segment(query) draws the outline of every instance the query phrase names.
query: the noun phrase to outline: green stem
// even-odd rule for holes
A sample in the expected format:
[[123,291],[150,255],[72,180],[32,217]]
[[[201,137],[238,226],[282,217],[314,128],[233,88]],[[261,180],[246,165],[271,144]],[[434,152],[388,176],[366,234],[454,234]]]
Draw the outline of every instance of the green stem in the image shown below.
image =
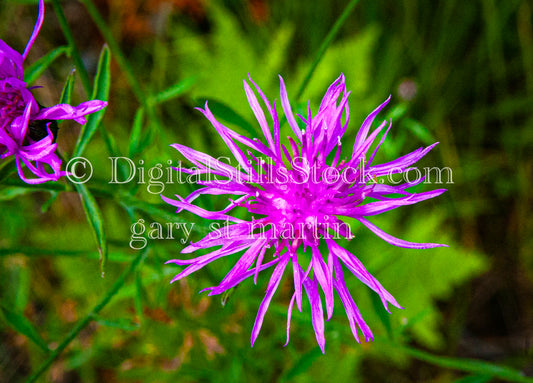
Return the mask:
[[124,284],[126,280],[135,270],[139,264],[143,261],[147,254],[148,248],[146,248],[135,257],[126,270],[120,275],[111,288],[100,302],[92,309],[90,313],[77,323],[77,324],[70,332],[61,343],[51,354],[47,360],[43,362],[37,370],[26,382],[34,382],[46,371],[65,349],[78,335],[109,302],[113,297],[121,288]]
[[81,80],[84,88],[87,94],[90,95],[91,93],[91,86],[89,76],[77,47],[72,33],[66,19],[61,6],[59,0],[52,0],[53,6],[61,28],[71,50],[71,54],[76,67],[80,75]]
[[[8,257],[17,254],[21,254],[27,257],[37,257],[46,256],[50,254],[54,254],[54,256],[71,257],[84,257],[88,259],[99,259],[99,252],[91,250],[76,250],[54,249],[47,249],[28,247],[20,247],[18,248],[4,248],[0,249],[0,257]],[[109,261],[113,262],[124,263],[130,262],[133,257],[120,253],[110,252],[109,257]],[[122,247],[128,247],[127,241]]]
[[[55,12],[58,18],[59,23],[71,50],[72,57],[81,79],[84,89],[88,95],[92,94],[93,90],[88,73],[84,65],[80,54],[78,50],[71,31],[59,2],[59,0],[52,0]],[[116,157],[119,153],[112,146],[110,136],[109,134],[102,124],[100,124],[100,132],[107,147],[109,153]],[[122,176],[123,170],[121,166],[120,170]]]
[[297,100],[301,100],[300,99],[312,76],[315,70],[328,48],[331,44],[336,36],[338,32],[352,11],[355,7],[359,0],[351,0],[337,20],[326,37],[321,45],[313,62],[306,76],[301,84],[296,97]]
[[[508,381],[523,383],[533,383],[533,378],[525,376],[521,372],[511,368],[479,360],[464,358],[456,358],[436,355],[417,349],[387,342],[387,344],[396,348],[416,359],[444,368],[452,369],[466,372],[478,375],[489,376]],[[386,342],[375,342],[384,344]]]
[[96,7],[91,0],[80,0],[85,6],[91,17],[104,37],[113,55],[122,71],[124,72],[135,96],[141,105],[147,106],[147,98],[142,90],[140,85],[125,57],[117,41]]
[[145,95],[138,80],[133,71],[113,34],[103,18],[94,4],[92,0],[80,0],[85,6],[91,17],[105,39],[110,49],[113,56],[116,60],[119,66],[124,73],[131,87],[134,94],[138,101],[147,111],[148,117],[153,124],[153,129],[159,130],[160,124],[153,106],[148,104],[149,97]]

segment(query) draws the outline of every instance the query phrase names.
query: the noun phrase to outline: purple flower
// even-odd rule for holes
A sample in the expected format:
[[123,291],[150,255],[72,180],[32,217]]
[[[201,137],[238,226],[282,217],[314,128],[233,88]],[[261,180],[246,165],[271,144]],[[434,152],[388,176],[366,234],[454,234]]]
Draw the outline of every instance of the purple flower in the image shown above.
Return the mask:
[[[67,174],[61,169],[61,161],[55,152],[57,146],[54,133],[57,129],[55,120],[71,119],[81,124],[85,124],[85,115],[101,110],[106,106],[106,102],[95,100],[85,102],[75,107],[65,104],[60,104],[47,108],[43,108],[37,103],[24,80],[23,64],[41,28],[44,18],[44,1],[40,0],[38,18],[32,34],[26,46],[22,55],[7,45],[4,41],[0,39],[0,159],[14,155],[18,173],[21,179],[27,183],[34,184],[58,179]],[[23,174],[22,163],[26,166],[37,178],[28,178]],[[45,165],[52,169],[52,173],[48,173]]]
[[[274,267],[254,324],[251,339],[252,346],[257,338],[267,309],[288,264],[292,264],[294,292],[288,308],[287,343],[289,338],[290,319],[294,302],[301,312],[304,290],[312,308],[312,321],[318,345],[324,353],[324,309],[319,290],[323,290],[327,320],[332,317],[335,290],[345,309],[355,339],[359,342],[358,328],[367,342],[373,340],[372,332],[363,319],[345,284],[343,266],[378,294],[388,312],[388,303],[401,308],[392,295],[372,276],[355,256],[337,244],[336,239],[353,237],[350,226],[341,220],[342,216],[355,218],[379,237],[395,246],[420,249],[447,245],[428,243],[412,243],[390,236],[366,219],[401,206],[413,204],[440,195],[445,189],[413,194],[406,189],[421,182],[398,184],[391,186],[376,181],[376,177],[405,172],[437,144],[418,149],[393,161],[373,166],[373,160],[390,127],[371,152],[370,147],[386,125],[386,121],[370,132],[375,117],[389,102],[390,97],[364,120],[348,158],[341,161],[341,153],[348,154],[341,141],[349,121],[348,93],[342,74],[328,89],[316,114],[312,115],[309,105],[307,117],[299,116],[303,130],[299,127],[291,109],[283,80],[280,76],[281,103],[286,119],[294,134],[285,145],[280,143],[280,123],[275,104],[271,104],[256,84],[249,78],[262,99],[273,122],[273,133],[255,94],[245,80],[244,86],[248,101],[258,121],[266,141],[244,137],[218,122],[206,104],[202,112],[212,124],[239,163],[235,166],[179,144],[171,145],[195,165],[195,169],[176,169],[196,177],[204,177],[198,183],[205,186],[186,197],[175,200],[161,196],[168,203],[206,219],[227,221],[225,225],[211,224],[214,230],[201,240],[186,247],[181,253],[188,253],[216,246],[220,248],[193,259],[175,259],[167,262],[188,266],[171,281],[173,282],[187,276],[215,260],[244,251],[233,267],[217,286],[207,288],[211,295],[220,294],[252,276],[256,279],[259,272]],[[205,194],[211,195],[232,194],[238,196],[222,211],[208,211],[191,203],[198,197]],[[242,209],[247,209],[249,218],[242,220]],[[228,214],[240,209],[239,214]],[[326,244],[319,250],[321,242]]]

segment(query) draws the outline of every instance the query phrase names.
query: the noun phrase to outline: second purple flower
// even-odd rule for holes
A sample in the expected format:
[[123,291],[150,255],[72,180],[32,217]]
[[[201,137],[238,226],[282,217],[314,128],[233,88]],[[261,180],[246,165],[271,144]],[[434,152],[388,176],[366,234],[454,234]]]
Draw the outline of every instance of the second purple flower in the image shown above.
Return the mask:
[[[57,147],[55,134],[57,134],[56,120],[70,119],[84,125],[86,121],[84,116],[101,110],[106,106],[107,102],[96,100],[88,101],[76,106],[61,104],[46,108],[40,106],[36,101],[24,80],[23,64],[41,28],[44,18],[44,0],[39,0],[39,13],[35,27],[22,55],[0,40],[0,159],[14,156],[19,177],[26,183],[35,184],[50,181],[55,181],[66,174],[61,168],[61,161],[55,152]],[[28,177],[24,174],[23,165],[27,167],[35,177]]]

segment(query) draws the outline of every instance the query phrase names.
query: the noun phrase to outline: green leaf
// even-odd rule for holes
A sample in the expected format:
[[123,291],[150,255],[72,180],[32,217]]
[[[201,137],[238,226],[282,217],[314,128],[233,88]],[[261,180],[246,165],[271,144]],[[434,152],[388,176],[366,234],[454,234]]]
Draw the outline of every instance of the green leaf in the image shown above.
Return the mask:
[[414,120],[407,118],[403,122],[408,130],[409,130],[418,138],[423,142],[428,145],[432,144],[437,141],[425,126]]
[[402,117],[404,116],[408,109],[408,104],[406,103],[401,103],[395,105],[391,107],[387,114],[385,119],[388,120],[392,119],[394,121],[393,122],[398,120]]
[[32,85],[51,64],[54,61],[63,54],[70,54],[70,49],[66,46],[61,46],[51,51],[36,61],[28,68],[24,70],[25,76],[25,81],[28,85]]
[[60,193],[58,193],[54,191],[50,191],[50,197],[46,202],[42,204],[41,209],[41,213],[43,213],[47,212],[50,207],[57,198],[59,194]]
[[196,80],[194,77],[189,77],[173,85],[165,90],[153,95],[149,98],[148,103],[152,105],[156,105],[164,102],[169,101],[179,96],[183,93],[190,89]]
[[[107,101],[108,99],[111,80],[110,73],[110,63],[111,57],[109,49],[107,45],[104,45],[100,55],[93,91],[91,99],[96,100]],[[90,115],[87,119],[87,123],[82,128],[72,157],[80,157],[94,134],[103,118],[105,111],[105,109]]]
[[22,195],[33,192],[33,190],[28,188],[19,187],[13,186],[15,187],[6,187],[0,190],[0,201],[4,201],[11,200],[21,195]]
[[[28,184],[23,181],[19,178],[9,179],[1,179],[2,184],[10,186],[15,186],[21,188],[27,189],[33,191],[65,191],[69,189],[63,184],[59,183],[55,183],[49,182],[50,183],[32,184]],[[15,168],[15,174],[16,172],[16,166]],[[0,173],[2,173],[1,169]]]
[[102,317],[98,315],[91,315],[92,319],[97,323],[103,326],[109,327],[116,328],[126,331],[136,331],[141,326],[137,323],[131,322],[130,320],[123,318],[116,320],[109,320]]
[[129,144],[129,150],[128,148],[129,157],[132,158],[142,150],[141,145],[141,132],[145,113],[144,108],[140,107],[137,111],[135,115],[132,130],[130,135]]
[[388,336],[392,341],[393,336],[390,315],[385,309],[381,300],[378,294],[368,288],[368,292],[371,298],[372,304],[374,309],[386,330]]
[[[184,78],[194,77],[198,80],[190,91],[191,97],[196,100],[207,95],[211,106],[211,99],[228,100],[228,96],[232,98],[232,108],[244,117],[253,116],[246,100],[241,81],[250,73],[255,81],[267,95],[279,93],[277,74],[286,70],[291,52],[290,47],[292,32],[292,23],[278,25],[270,36],[268,45],[261,49],[257,49],[256,41],[246,32],[242,28],[242,21],[218,2],[208,2],[207,7],[212,28],[212,39],[207,45],[204,38],[183,28],[177,28],[171,31],[174,38],[173,54],[180,58],[180,72]],[[211,73],[223,73],[214,82]]]
[[50,351],[47,344],[42,338],[33,325],[26,317],[19,313],[18,313],[3,305],[0,305],[0,308],[4,317],[9,324],[17,331],[25,336],[33,342],[45,352],[49,352]]
[[65,38],[71,50],[71,54],[74,64],[78,71],[80,75],[81,82],[87,94],[87,95],[91,93],[89,76],[86,69],[80,54],[78,50],[71,30],[69,26],[61,6],[60,0],[52,0],[52,4],[59,24]]
[[[425,212],[423,219],[417,218],[398,220],[398,213],[392,212],[386,215],[372,217],[374,224],[399,238],[416,242],[431,242],[447,244],[451,247],[441,247],[432,249],[418,250],[394,248],[384,241],[380,241],[373,234],[363,230],[358,231],[358,243],[353,242],[346,248],[358,256],[365,266],[397,300],[404,310],[400,310],[389,305],[392,313],[389,317],[394,338],[409,337],[429,348],[437,348],[443,344],[443,334],[440,329],[442,318],[434,300],[447,300],[453,293],[455,288],[462,285],[471,278],[487,269],[488,263],[482,255],[452,242],[445,228],[445,210],[432,209]],[[365,320],[369,323],[381,320],[383,308],[381,303],[379,309],[370,311],[365,314]],[[346,278],[346,282],[352,294],[357,294],[359,289],[368,289],[350,278]],[[359,295],[360,307],[372,307],[372,301],[367,293]],[[356,223],[347,219],[354,230],[358,227]],[[398,225],[390,225],[396,221]]]
[[533,383],[533,378],[527,377],[521,372],[508,367],[489,363],[487,362],[473,359],[463,358],[455,358],[444,356],[435,355],[421,350],[410,347],[395,345],[405,353],[415,358],[440,367],[463,371],[470,372],[480,376],[490,376],[509,381],[528,383]]
[[76,70],[74,69],[73,69],[68,76],[63,88],[62,91],[60,99],[60,104],[70,104],[74,87]]
[[316,68],[322,59],[328,48],[331,44],[344,23],[357,4],[359,0],[351,0],[339,16],[322,43],[315,56],[315,58],[299,88],[296,98],[298,100],[300,99]]
[[[67,78],[63,87],[60,98],[60,104],[70,104],[74,87],[75,79],[75,69],[72,69]],[[57,122],[59,125],[62,121],[63,120],[58,120]]]
[[239,286],[237,285],[223,292],[223,293],[221,297],[221,305],[224,306],[227,304],[230,298],[235,292],[236,288]]
[[0,183],[2,183],[10,176],[14,173],[16,172],[16,166],[15,161],[13,156],[11,156],[6,158],[0,162]]
[[110,27],[109,27],[92,0],[80,0],[80,2],[84,4],[89,14],[104,37],[105,40],[109,46],[111,51],[113,54],[118,65],[122,70],[134,93],[139,102],[144,106],[146,106],[146,98],[136,75],[134,74],[129,62],[120,47]]
[[84,184],[74,184],[80,196],[85,213],[92,228],[94,233],[100,255],[100,270],[103,278],[105,273],[105,267],[108,256],[108,250],[106,237],[103,222],[102,215],[98,206],[93,196]]
[[[97,251],[92,252],[91,250],[76,250],[54,249],[48,249],[29,247],[17,247],[13,248],[0,248],[0,257],[4,256],[8,256],[16,254],[23,254],[28,257],[45,257],[52,254],[57,257],[77,257],[91,259],[99,259],[100,255]],[[108,261],[123,263],[131,262],[132,256],[125,252],[120,252],[116,250],[108,254]],[[127,250],[130,250],[129,246]]]
[[[384,93],[375,96],[376,100],[368,96],[373,85],[373,72],[374,68],[373,53],[378,45],[380,30],[376,25],[369,25],[356,34],[342,39],[328,47],[327,51],[321,59],[320,65],[317,66],[312,76],[313,80],[305,87],[305,99],[318,100],[323,96],[325,88],[342,72],[345,76],[346,86],[351,92],[350,101],[350,121],[363,121],[367,114],[384,101],[388,94]],[[298,68],[296,77],[302,85],[310,64],[306,59]],[[298,102],[296,97],[292,96],[290,81],[288,81],[287,86],[292,103]],[[307,107],[306,102],[303,116],[307,115]],[[350,66],[345,64],[350,61]],[[357,108],[352,107],[357,104]]]
[[73,350],[72,354],[71,354],[66,357],[65,370],[74,370],[88,364],[94,356],[93,354],[95,353],[94,348],[85,348],[81,350]]
[[493,379],[490,375],[471,375],[459,379],[454,382],[455,383],[486,383]]
[[104,141],[106,148],[110,157],[121,157],[119,149],[116,140],[112,134],[106,130],[103,124],[100,124],[99,128],[102,140]]
[[14,309],[18,312],[23,312],[24,308],[26,307],[28,302],[31,282],[30,271],[27,267],[22,266],[18,268],[17,272],[16,291],[14,303]]

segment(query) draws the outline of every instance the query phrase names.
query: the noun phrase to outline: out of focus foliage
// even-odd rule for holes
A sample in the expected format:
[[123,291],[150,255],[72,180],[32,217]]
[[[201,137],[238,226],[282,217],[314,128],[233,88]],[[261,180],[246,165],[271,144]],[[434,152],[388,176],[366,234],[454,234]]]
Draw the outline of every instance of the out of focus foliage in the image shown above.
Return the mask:
[[[184,0],[82,1],[48,2],[44,27],[27,61],[31,63],[57,47],[70,45],[55,7],[60,3],[87,75],[78,66],[72,103],[90,96],[96,71],[103,86],[110,86],[109,106],[101,124],[83,154],[93,164],[94,174],[84,190],[66,181],[30,187],[20,182],[9,163],[0,163],[0,231],[0,381],[22,381],[53,357],[41,379],[54,382],[301,381],[377,382],[525,380],[518,371],[533,375],[532,353],[533,321],[533,219],[531,215],[533,172],[533,44],[532,5],[526,1],[419,2],[359,1],[319,63],[301,98],[296,95],[326,35],[347,4],[343,1],[228,0],[223,2]],[[375,336],[375,342],[359,345],[354,340],[339,301],[333,319],[326,323],[326,354],[322,356],[314,338],[309,307],[293,314],[290,343],[285,348],[286,314],[293,280],[286,277],[274,299],[255,347],[250,349],[250,334],[257,309],[264,295],[268,274],[238,286],[223,307],[219,298],[197,292],[220,281],[235,260],[225,258],[173,286],[168,283],[179,269],[163,262],[178,256],[185,243],[183,226],[169,235],[166,223],[194,224],[190,241],[204,236],[208,223],[188,214],[176,215],[172,207],[162,203],[157,185],[149,187],[149,169],[159,164],[165,169],[183,160],[168,144],[178,142],[216,156],[230,154],[209,123],[194,109],[207,101],[217,117],[239,132],[257,137],[259,131],[241,85],[249,73],[270,99],[279,98],[279,73],[283,76],[296,109],[303,114],[308,102],[315,111],[325,90],[341,71],[346,75],[351,117],[347,138],[353,139],[364,117],[390,94],[394,95],[386,116],[393,118],[393,127],[378,160],[386,161],[434,141],[441,142],[420,166],[450,167],[453,176],[443,178],[449,191],[439,198],[380,216],[375,221],[389,232],[408,240],[447,243],[450,247],[420,251],[394,248],[354,223],[356,239],[342,244],[355,254],[406,309],[386,313],[367,288],[353,277],[347,278],[349,289]],[[0,3],[0,37],[19,51],[23,48],[38,12],[34,1],[8,1]],[[35,93],[43,105],[57,103],[66,79],[76,65],[76,54],[70,46],[44,68]],[[110,184],[113,169],[110,157],[129,156],[138,168],[131,183]],[[131,250],[132,224],[143,218],[147,235],[159,222],[165,239],[148,238],[145,250]],[[75,149],[80,128],[63,122],[59,135],[59,147],[67,163]],[[192,186],[165,181],[163,195],[188,194]],[[94,221],[87,220],[87,214],[100,209],[105,238],[94,234]],[[104,279],[99,271],[99,248],[108,247]],[[100,52],[106,42],[113,60],[104,66]],[[117,177],[124,180],[130,171],[123,160]],[[207,208],[224,204],[221,200],[201,200]],[[55,358],[54,350],[63,345],[67,348]],[[281,137],[291,133],[286,123]],[[146,183],[138,183],[143,168]],[[439,185],[421,185],[427,190]]]

